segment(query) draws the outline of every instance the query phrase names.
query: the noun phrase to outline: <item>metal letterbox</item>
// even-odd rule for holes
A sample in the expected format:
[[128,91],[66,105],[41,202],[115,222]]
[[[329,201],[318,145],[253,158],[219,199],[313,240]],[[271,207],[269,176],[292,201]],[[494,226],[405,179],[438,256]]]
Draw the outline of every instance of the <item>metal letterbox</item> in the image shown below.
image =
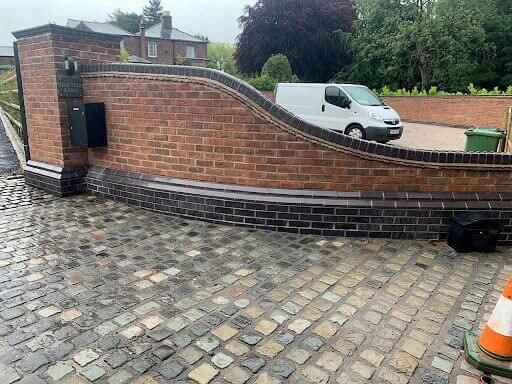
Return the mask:
[[86,104],[80,103],[74,103],[69,105],[69,115],[71,139],[72,145],[82,147],[94,148],[107,146],[106,124],[104,103],[90,103]]
[[498,221],[487,217],[478,213],[466,212],[455,215],[452,226],[449,233],[448,244],[459,253],[476,252],[494,252],[500,235],[500,225]]

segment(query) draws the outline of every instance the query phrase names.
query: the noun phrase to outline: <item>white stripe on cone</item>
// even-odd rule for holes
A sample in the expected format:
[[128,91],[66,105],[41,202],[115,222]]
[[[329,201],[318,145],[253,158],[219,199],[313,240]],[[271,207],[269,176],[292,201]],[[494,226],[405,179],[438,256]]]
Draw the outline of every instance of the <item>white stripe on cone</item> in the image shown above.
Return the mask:
[[512,300],[507,299],[503,296],[501,296],[497,303],[493,312],[489,320],[487,326],[500,335],[512,337]]

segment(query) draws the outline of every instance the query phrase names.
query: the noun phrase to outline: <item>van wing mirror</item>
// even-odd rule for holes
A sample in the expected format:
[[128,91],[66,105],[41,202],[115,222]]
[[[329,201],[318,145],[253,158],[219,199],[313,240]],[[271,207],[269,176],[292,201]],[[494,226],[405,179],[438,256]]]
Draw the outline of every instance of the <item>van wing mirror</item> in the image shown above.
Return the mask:
[[351,102],[351,100],[345,97],[345,99],[344,97],[341,104],[342,108],[350,108]]

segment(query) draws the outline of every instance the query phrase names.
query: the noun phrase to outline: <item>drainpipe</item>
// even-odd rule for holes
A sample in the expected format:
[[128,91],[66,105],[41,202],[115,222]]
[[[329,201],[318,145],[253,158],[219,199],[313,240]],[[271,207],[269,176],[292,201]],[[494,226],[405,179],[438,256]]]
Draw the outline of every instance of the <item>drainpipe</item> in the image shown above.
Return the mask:
[[145,27],[143,19],[140,24],[140,40],[141,54],[141,58],[148,60],[147,59],[147,47],[145,35]]

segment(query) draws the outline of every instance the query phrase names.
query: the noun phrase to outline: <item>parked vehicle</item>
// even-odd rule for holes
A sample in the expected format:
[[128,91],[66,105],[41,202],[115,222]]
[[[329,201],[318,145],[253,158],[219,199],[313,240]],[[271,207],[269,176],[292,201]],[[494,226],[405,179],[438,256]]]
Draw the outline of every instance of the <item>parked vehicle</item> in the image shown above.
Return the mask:
[[276,89],[276,103],[305,120],[321,127],[344,133],[355,138],[377,141],[383,143],[401,138],[403,131],[403,127],[399,114],[384,103],[378,96],[365,86],[352,84],[318,84],[296,83],[279,83]]

